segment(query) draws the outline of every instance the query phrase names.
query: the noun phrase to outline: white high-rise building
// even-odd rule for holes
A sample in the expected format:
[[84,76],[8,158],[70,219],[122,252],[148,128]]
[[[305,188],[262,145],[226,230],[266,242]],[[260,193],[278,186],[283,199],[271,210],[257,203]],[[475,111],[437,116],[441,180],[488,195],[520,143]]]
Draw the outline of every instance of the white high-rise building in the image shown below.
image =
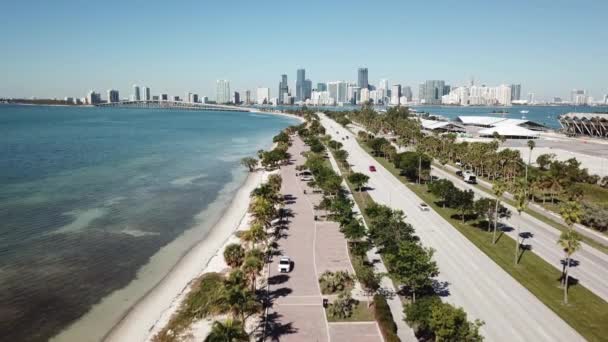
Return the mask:
[[347,102],[347,97],[348,83],[344,81],[335,81],[329,82],[327,84],[329,95],[329,97],[334,99],[335,103],[338,104]]
[[365,103],[369,101],[370,99],[370,90],[367,88],[362,88],[360,91],[360,103]]
[[270,89],[268,88],[257,88],[257,94],[256,101],[257,99],[257,104],[264,104],[266,101],[266,104],[270,103]]
[[389,83],[387,79],[381,79],[378,84],[378,89],[384,89],[385,91],[389,89]]
[[348,86],[347,91],[347,99],[351,104],[355,104],[359,103],[360,93],[361,88],[355,85],[356,84],[352,84]]
[[391,93],[391,104],[394,105],[398,105],[400,104],[401,92],[401,86],[400,84],[396,84],[392,86]]
[[495,88],[495,97],[498,103],[499,104],[505,106],[510,106],[511,104],[511,97],[512,99],[511,92],[512,90],[510,85],[504,85],[504,84]]
[[219,104],[229,103],[230,101],[231,96],[230,91],[230,84],[228,80],[217,80],[216,83],[216,102]]
[[143,87],[141,88],[142,94],[141,93],[142,97],[141,99],[144,101],[150,101],[151,99],[151,95],[150,88],[148,87]]

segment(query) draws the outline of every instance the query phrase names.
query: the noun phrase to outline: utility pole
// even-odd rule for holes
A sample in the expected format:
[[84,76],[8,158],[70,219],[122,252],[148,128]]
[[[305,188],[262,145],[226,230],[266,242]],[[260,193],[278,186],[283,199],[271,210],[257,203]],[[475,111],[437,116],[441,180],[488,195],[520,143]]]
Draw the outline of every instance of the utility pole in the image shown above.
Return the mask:
[[419,154],[419,167],[418,180],[418,184],[421,184],[421,154]]

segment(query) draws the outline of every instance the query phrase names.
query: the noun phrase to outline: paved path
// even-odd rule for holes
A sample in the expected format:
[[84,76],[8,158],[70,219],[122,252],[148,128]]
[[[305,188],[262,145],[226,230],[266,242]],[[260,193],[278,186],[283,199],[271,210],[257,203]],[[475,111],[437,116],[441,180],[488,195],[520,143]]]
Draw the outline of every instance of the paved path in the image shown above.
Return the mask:
[[[562,270],[562,260],[564,256],[563,249],[556,243],[560,235],[560,231],[524,212],[520,218],[515,208],[504,202],[501,203],[511,211],[511,218],[500,220],[506,226],[502,229],[514,240],[517,234],[516,227],[521,224],[521,234],[530,236],[521,242],[532,247],[532,251],[560,271]],[[570,275],[579,280],[581,284],[603,299],[608,301],[608,255],[582,242],[582,248],[573,257],[574,263],[570,270]],[[493,197],[479,188],[463,182],[459,177],[435,167],[432,173],[441,178],[449,179],[458,187],[462,189],[470,189],[474,191],[477,197]]]
[[[346,243],[335,223],[314,221],[314,202],[321,199],[319,195],[311,195],[312,191],[295,175],[295,166],[304,163],[304,158],[299,154],[307,149],[302,140],[295,136],[290,152],[295,163],[281,167],[282,185],[281,193],[291,197],[284,207],[292,213],[282,238],[278,240],[280,254],[291,257],[294,263],[291,273],[278,273],[278,257],[274,258],[269,269],[268,287],[270,299],[272,304],[268,311],[268,319],[267,340],[294,341],[331,341],[335,335],[334,341],[341,341],[343,337],[350,341],[381,341],[378,328],[372,330],[369,326],[378,327],[374,321],[366,324],[329,324],[322,306],[322,297],[317,276],[327,270],[352,270],[346,249]],[[360,337],[362,329],[366,332]],[[304,187],[309,191],[304,194]],[[376,332],[375,338],[370,337]]]
[[[472,320],[478,318],[487,322],[481,329],[481,333],[490,341],[584,341],[582,337],[520,284],[504,271],[438,214],[433,211],[421,212],[417,207],[421,200],[389,172],[380,165],[359,146],[354,135],[333,121],[320,114],[323,124],[334,138],[342,142],[355,171],[367,173],[370,177],[369,186],[373,188],[369,195],[377,202],[405,212],[408,222],[412,224],[423,244],[436,249],[435,258],[441,273],[437,280],[445,283],[450,294],[443,299],[463,308]],[[378,172],[368,173],[368,165],[375,165]],[[340,138],[347,135],[351,138],[344,141]]]

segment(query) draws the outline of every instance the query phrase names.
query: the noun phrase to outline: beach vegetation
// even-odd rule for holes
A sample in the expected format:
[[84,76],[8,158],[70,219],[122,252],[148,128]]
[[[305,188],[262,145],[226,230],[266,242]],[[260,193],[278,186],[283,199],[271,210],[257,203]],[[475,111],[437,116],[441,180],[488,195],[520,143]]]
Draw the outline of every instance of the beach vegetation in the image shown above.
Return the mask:
[[333,272],[329,271],[325,271],[319,278],[319,282],[322,294],[332,294],[345,291],[349,292],[354,285],[354,279],[348,272],[344,271],[339,271]]
[[242,321],[232,319],[228,319],[224,321],[217,321],[213,322],[212,328],[210,334],[205,338],[204,342],[245,342],[250,340],[249,336],[245,330]]
[[245,251],[241,245],[236,243],[233,243],[226,246],[223,253],[224,258],[226,262],[229,266],[234,268],[241,266],[244,260],[245,256]]
[[248,168],[249,172],[251,172],[255,171],[255,170],[258,165],[258,159],[251,157],[245,157],[241,159],[241,165],[242,165]]
[[328,305],[327,312],[329,317],[334,318],[344,319],[349,317],[353,314],[353,310],[358,301],[352,298],[349,292],[341,292],[338,296],[333,302]]

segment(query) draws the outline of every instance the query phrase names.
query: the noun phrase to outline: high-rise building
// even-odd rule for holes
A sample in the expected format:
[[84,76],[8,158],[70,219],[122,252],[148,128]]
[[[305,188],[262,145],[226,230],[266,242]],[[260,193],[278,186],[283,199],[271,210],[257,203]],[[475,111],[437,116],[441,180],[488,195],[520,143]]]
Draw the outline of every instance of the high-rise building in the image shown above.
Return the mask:
[[328,82],[327,85],[330,101],[333,99],[333,102],[337,104],[342,103],[347,103],[347,97],[348,83],[344,81],[335,81],[333,82]]
[[115,103],[120,102],[119,94],[118,90],[116,90],[110,89],[112,90],[108,90],[107,93],[108,103]]
[[327,84],[325,83],[317,83],[317,88],[315,89],[319,92],[327,91]]
[[209,98],[207,96],[203,96],[201,99],[201,102],[205,104],[208,103],[209,103]]
[[528,103],[530,104],[534,104],[535,102],[535,93],[531,93],[533,92],[529,93],[528,94]]
[[133,93],[132,100],[135,101],[140,101],[141,99],[141,94],[140,87],[137,85],[133,85]]
[[216,102],[219,104],[229,103],[230,101],[230,85],[228,80],[217,80],[216,83]]
[[443,80],[428,80],[419,86],[419,98],[421,103],[428,104],[432,105],[441,104],[442,97],[447,89]]
[[347,91],[347,98],[349,103],[354,105],[358,103],[360,99],[360,90],[362,89],[354,84],[352,84],[348,86]]
[[411,102],[413,99],[413,94],[410,86],[406,86],[402,88],[402,96],[404,96],[407,100],[407,102]]
[[379,82],[377,89],[382,89],[389,90],[389,83],[387,79],[381,79]]
[[250,90],[246,90],[245,95],[245,104],[249,104],[248,105],[252,103],[251,95],[251,91]]
[[287,76],[288,75],[284,74],[282,75],[281,76],[281,80],[279,84],[278,95],[278,100],[280,104],[284,104],[284,96],[289,93],[289,90]]
[[391,104],[395,105],[399,105],[400,104],[401,92],[401,86],[400,84],[396,84],[392,86],[391,93]]
[[181,100],[179,96],[173,96],[173,101],[178,102],[182,101]]
[[296,101],[304,101],[305,99],[305,94],[304,92],[306,78],[305,80],[305,69],[299,69],[297,70],[296,89]]
[[603,100],[604,104],[608,104],[608,94],[605,94]]
[[143,87],[141,88],[142,94],[142,100],[145,101],[150,101],[151,99],[151,92],[149,87]]
[[368,83],[368,69],[366,68],[359,68],[358,71],[358,79],[357,86],[361,89],[368,88],[369,84]]
[[236,104],[240,104],[240,93],[236,91],[233,94],[233,103]]
[[587,92],[586,90],[578,89],[573,89],[571,92],[571,103],[575,105],[587,105],[588,103],[588,97]]
[[193,94],[189,92],[186,92],[185,95],[184,100],[189,103],[192,103],[193,101],[192,96]]
[[496,99],[498,103],[499,104],[505,106],[510,106],[511,105],[512,93],[512,87],[509,85],[501,85],[497,87],[496,88]]
[[365,103],[369,101],[370,101],[370,90],[367,88],[361,88],[360,91],[360,103]]
[[199,101],[199,95],[197,94],[192,94],[192,103],[198,103]]
[[101,95],[92,90],[87,94],[87,95],[85,100],[87,105],[88,104],[91,105],[95,105],[101,103]]
[[270,89],[268,88],[257,88],[257,104],[269,104],[270,102]]
[[166,94],[161,94],[160,99],[162,101],[168,101],[168,95]]
[[511,101],[517,101],[521,100],[521,84],[512,84],[511,87]]
[[311,98],[312,90],[312,81],[308,79],[307,78],[304,82],[303,95],[303,100],[301,101],[304,101]]

